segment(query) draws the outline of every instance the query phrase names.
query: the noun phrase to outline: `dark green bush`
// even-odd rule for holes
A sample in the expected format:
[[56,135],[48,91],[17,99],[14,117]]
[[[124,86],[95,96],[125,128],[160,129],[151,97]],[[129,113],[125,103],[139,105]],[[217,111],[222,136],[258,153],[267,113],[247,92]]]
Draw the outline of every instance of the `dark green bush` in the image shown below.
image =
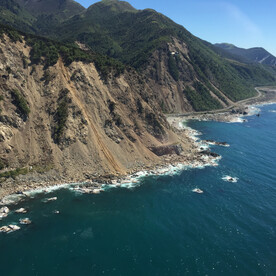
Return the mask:
[[15,179],[18,175],[24,175],[28,173],[28,169],[26,168],[17,168],[17,169],[0,173],[0,178],[6,178],[6,179],[11,177],[11,178]]
[[0,170],[4,169],[6,166],[7,165],[3,162],[4,161],[0,159]]
[[55,123],[53,135],[53,140],[54,138],[55,143],[59,144],[61,142],[61,138],[64,131],[65,126],[68,116],[68,100],[67,96],[63,96],[60,100],[58,104],[58,106],[56,112],[54,116]]
[[168,64],[168,68],[171,75],[174,79],[176,81],[180,80],[179,79],[179,73],[177,63],[174,56],[170,54],[169,57]]
[[11,93],[13,100],[13,104],[17,107],[17,111],[21,116],[24,119],[22,120],[27,120],[28,116],[29,116],[30,110],[27,102],[23,95],[17,90],[15,89],[16,90],[12,90]]
[[153,130],[152,133],[153,135],[157,137],[164,134],[165,133],[164,129],[156,117],[156,115],[154,113],[150,112],[146,114],[145,118],[148,126]]
[[195,90],[192,89],[188,87],[184,90],[184,93],[186,97],[193,107],[195,111],[205,111],[217,109],[222,108],[222,106],[219,101],[212,97],[209,91],[201,83],[197,82],[193,85],[195,86]]
[[140,99],[137,99],[137,100],[136,104],[138,113],[141,114],[143,113],[144,109]]

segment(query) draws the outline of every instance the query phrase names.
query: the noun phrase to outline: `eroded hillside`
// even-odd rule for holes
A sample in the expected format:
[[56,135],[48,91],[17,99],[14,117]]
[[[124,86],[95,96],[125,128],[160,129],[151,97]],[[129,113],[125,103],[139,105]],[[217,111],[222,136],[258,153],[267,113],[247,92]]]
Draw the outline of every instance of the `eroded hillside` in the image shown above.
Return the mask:
[[31,48],[26,44],[25,40],[14,42],[7,36],[3,35],[0,41],[0,91],[1,97],[0,134],[1,144],[0,153],[2,172],[0,181],[15,182],[9,177],[19,173],[21,182],[41,179],[34,177],[42,173],[47,176],[44,181],[77,180],[111,174],[124,174],[140,167],[155,164],[162,162],[162,158],[153,153],[150,149],[160,145],[181,144],[184,150],[184,154],[189,151],[189,141],[181,138],[171,130],[156,100],[155,93],[136,72],[130,69],[118,77],[111,76],[107,80],[101,78],[93,63],[74,62],[66,67],[60,57],[54,66],[45,67],[43,63],[36,65],[31,63],[30,56]]

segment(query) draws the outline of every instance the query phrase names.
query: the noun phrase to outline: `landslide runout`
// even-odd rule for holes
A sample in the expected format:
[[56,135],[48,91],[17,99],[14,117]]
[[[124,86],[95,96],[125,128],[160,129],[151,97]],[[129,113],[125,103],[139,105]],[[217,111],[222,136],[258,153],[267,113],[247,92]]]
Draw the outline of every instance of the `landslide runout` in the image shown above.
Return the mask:
[[[31,54],[32,48],[26,44],[24,37],[19,41],[14,42],[5,34],[0,41],[0,106],[1,110],[0,117],[0,159],[6,166],[0,170],[2,185],[4,191],[32,183],[48,183],[73,182],[108,174],[120,175],[160,163],[163,159],[153,153],[149,148],[177,143],[183,144],[184,151],[189,151],[189,141],[175,133],[169,126],[154,96],[155,92],[134,70],[124,73],[117,77],[111,76],[108,80],[103,80],[92,62],[73,62],[66,67],[61,57],[54,66],[44,67],[43,58],[39,64],[31,63]],[[57,142],[53,134],[57,123],[56,116],[63,99],[67,99],[67,109],[63,129]],[[30,109],[29,117],[24,120],[21,116],[12,97],[12,90],[17,90]],[[17,176],[13,178],[4,178],[3,173],[17,171]],[[108,104],[111,102],[115,103],[115,110],[111,113]],[[121,124],[117,125],[114,119],[121,117]],[[159,133],[154,133],[157,125]],[[146,119],[150,113],[151,120]],[[138,111],[137,102],[141,105]],[[106,127],[108,121],[108,131]]]
[[123,169],[121,164],[118,164],[118,160],[117,162],[114,157],[110,151],[104,143],[94,124],[92,119],[88,114],[85,106],[79,99],[77,95],[77,90],[72,82],[71,83],[70,77],[61,59],[60,58],[58,64],[62,72],[63,76],[65,80],[68,84],[67,88],[68,88],[75,103],[77,104],[81,111],[84,117],[87,121],[91,129],[96,141],[100,148],[99,153],[102,153],[109,164],[113,169],[115,172],[124,173],[125,173],[125,170]]

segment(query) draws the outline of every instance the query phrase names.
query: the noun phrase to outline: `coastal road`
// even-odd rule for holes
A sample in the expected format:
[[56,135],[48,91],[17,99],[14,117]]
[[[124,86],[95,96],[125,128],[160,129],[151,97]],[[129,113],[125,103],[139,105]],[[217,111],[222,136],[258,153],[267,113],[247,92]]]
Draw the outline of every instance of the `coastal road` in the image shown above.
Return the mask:
[[253,100],[256,100],[262,96],[264,94],[258,89],[265,89],[265,87],[255,87],[256,92],[257,90],[258,95],[254,96],[254,97],[242,100],[235,103],[230,106],[226,107],[226,108],[209,111],[190,112],[186,113],[181,113],[165,114],[166,117],[184,117],[194,115],[208,114],[212,114],[221,113],[229,111],[234,108],[239,106],[244,105]]

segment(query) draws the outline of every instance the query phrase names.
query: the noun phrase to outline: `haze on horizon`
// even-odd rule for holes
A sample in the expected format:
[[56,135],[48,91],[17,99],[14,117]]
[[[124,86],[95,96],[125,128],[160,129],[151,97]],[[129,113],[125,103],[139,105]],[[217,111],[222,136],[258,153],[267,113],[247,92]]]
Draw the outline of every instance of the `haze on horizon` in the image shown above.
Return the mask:
[[[208,1],[198,0],[192,1],[184,0],[173,0],[169,2],[164,0],[157,1],[151,0],[129,0],[128,2],[134,7],[138,9],[150,8],[162,13],[184,27],[194,35],[200,38],[208,41],[212,43],[230,43],[242,48],[263,47],[276,57],[276,37],[274,36],[276,23],[275,11],[276,9],[276,1],[272,0],[262,0],[264,1],[248,0],[241,1],[235,0],[214,0]],[[100,1],[90,0],[75,0],[86,8],[91,5]]]

